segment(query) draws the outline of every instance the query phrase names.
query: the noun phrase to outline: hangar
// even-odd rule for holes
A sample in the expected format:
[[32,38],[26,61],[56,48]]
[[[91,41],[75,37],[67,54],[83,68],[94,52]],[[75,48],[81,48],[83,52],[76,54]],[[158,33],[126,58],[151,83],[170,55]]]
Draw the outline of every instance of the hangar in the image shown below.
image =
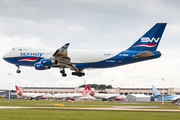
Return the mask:
[[125,97],[127,97],[127,101],[150,101],[150,98],[151,96],[143,94],[130,94]]

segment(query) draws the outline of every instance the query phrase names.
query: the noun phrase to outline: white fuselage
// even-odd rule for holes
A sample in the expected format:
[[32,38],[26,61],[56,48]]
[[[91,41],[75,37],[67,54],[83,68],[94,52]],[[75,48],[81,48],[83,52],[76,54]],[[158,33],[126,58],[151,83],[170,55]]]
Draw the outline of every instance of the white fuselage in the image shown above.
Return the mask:
[[118,98],[122,99],[126,99],[126,96],[118,94],[108,94],[98,93],[94,93],[96,94],[92,96],[95,97],[97,99],[110,99],[118,97]]
[[56,99],[61,99],[72,98],[76,98],[84,96],[85,95],[83,95],[79,93],[75,93],[73,94],[54,94],[52,97]]
[[[72,58],[71,59],[71,63],[88,63],[101,61],[112,57],[118,54],[120,52],[118,51],[104,51],[88,50],[70,50],[69,48],[68,53],[68,57]],[[27,56],[26,57],[30,56],[28,57],[36,56],[46,58],[52,58],[52,56],[55,51],[55,50],[44,49],[40,49],[27,47],[15,47],[17,48],[12,48],[14,49],[4,55],[3,58],[11,58]],[[34,53],[40,53],[36,55]],[[40,56],[41,55],[43,56]]]
[[47,94],[43,93],[24,93],[20,96],[26,98],[32,98],[41,97]]

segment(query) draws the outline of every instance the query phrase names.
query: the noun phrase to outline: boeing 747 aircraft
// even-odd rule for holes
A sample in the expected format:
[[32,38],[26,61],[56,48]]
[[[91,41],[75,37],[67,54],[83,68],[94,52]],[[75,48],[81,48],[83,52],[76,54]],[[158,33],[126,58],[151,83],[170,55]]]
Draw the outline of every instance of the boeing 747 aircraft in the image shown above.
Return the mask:
[[15,64],[18,68],[16,72],[18,73],[22,72],[19,70],[20,66],[32,66],[37,70],[46,70],[51,68],[54,67],[60,68],[60,72],[64,78],[68,75],[65,72],[65,68],[69,68],[73,70],[72,75],[75,75],[80,77],[85,75],[86,74],[82,71],[85,69],[90,68],[107,68],[119,66],[142,61],[158,58],[162,55],[161,54],[160,52],[156,50],[158,46],[165,28],[166,27],[166,23],[157,23],[131,46],[128,49],[121,52],[119,51],[104,51],[82,50],[68,50],[68,47],[70,43],[67,43],[63,46],[55,51],[55,50],[50,51],[50,50],[34,48],[24,47],[17,47],[13,48],[10,52],[6,53],[3,57],[4,60],[10,63]]

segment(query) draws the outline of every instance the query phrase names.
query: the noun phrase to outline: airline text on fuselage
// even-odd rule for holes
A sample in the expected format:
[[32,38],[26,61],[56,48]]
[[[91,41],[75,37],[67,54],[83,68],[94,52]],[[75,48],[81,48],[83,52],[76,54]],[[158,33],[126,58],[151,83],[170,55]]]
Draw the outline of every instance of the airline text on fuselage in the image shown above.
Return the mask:
[[27,52],[22,52],[21,51],[20,56],[29,56],[40,57],[45,53],[39,53]]

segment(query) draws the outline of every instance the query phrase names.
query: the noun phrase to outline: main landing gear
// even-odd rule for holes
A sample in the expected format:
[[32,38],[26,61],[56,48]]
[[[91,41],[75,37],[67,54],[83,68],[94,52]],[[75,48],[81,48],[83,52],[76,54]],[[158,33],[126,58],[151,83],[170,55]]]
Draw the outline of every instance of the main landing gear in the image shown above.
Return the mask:
[[[85,76],[85,74],[81,69],[75,72],[72,72],[72,76],[73,75],[80,77]],[[65,72],[65,71],[64,67],[61,71],[60,69],[60,73],[62,74],[62,77],[66,77],[67,75]]]
[[72,72],[72,76],[73,75],[80,77],[85,76],[85,73],[81,70],[78,71],[80,72]]
[[20,69],[19,71],[20,67],[19,65],[16,66],[18,67],[16,73],[21,73],[21,71]]
[[60,70],[61,75],[62,73],[62,77],[66,77],[67,75],[65,72],[64,67],[62,70]]

